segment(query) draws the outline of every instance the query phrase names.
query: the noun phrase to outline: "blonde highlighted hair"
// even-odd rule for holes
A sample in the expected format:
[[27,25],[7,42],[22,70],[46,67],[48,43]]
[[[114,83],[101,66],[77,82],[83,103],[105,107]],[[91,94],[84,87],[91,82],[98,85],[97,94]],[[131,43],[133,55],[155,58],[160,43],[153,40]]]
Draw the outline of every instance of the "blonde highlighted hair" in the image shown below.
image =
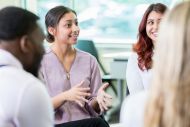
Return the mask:
[[153,68],[153,79],[152,84],[145,111],[145,127],[190,127],[190,2],[184,2],[179,4],[166,14],[164,18],[161,23],[160,27],[158,40],[155,46],[155,56],[153,57],[154,61]]

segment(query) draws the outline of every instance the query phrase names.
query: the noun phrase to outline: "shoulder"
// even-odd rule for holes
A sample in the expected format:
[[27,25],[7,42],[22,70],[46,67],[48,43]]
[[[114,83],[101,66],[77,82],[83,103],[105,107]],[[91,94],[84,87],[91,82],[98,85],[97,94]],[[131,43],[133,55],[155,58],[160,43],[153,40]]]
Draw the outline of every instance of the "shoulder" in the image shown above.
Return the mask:
[[43,58],[50,57],[53,55],[53,52],[51,48],[49,47],[50,48],[46,48]]
[[96,58],[94,56],[87,52],[77,49],[76,48],[77,54],[77,56],[81,58],[84,58],[89,59],[95,61],[96,61]]
[[26,89],[31,88],[32,88],[32,87],[40,90],[44,90],[45,88],[43,83],[37,78],[30,73],[25,71],[24,70],[22,75],[20,75],[20,80],[21,78],[23,82],[24,80],[23,84],[26,86]]
[[127,65],[127,69],[138,69],[138,57],[136,53],[134,52],[133,52],[128,59]]
[[129,58],[128,57],[128,62],[132,61],[137,62],[138,56],[135,52],[132,52]]
[[57,58],[53,52],[51,48],[50,48],[46,49],[46,50],[41,61],[41,67],[42,69],[45,65],[49,65],[50,63],[54,64]]
[[[34,108],[34,104],[37,107],[41,106],[42,108],[39,110],[43,111],[45,106],[45,108],[48,107],[48,108],[47,112],[51,113],[52,109],[50,100],[47,92],[45,88],[44,84],[42,84],[40,80],[39,80],[31,74],[22,69],[20,69],[13,67],[6,67],[8,68],[1,69],[0,78],[2,86],[1,84],[0,87],[0,95],[1,103],[5,104],[4,110],[11,115],[14,116],[14,113],[18,113],[18,115],[24,116],[24,118],[29,118],[27,113],[25,112],[40,113],[36,110],[36,112],[32,112],[35,110],[32,109],[37,109],[38,108]],[[28,108],[32,106],[32,107],[33,108]],[[25,114],[27,115],[22,115]]]

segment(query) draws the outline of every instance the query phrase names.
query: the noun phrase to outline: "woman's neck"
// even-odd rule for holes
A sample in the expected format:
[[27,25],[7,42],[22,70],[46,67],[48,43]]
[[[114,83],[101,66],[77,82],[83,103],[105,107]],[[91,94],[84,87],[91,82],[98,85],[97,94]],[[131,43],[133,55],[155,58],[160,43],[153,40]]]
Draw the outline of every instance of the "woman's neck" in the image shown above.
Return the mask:
[[61,46],[56,43],[55,42],[52,46],[52,49],[53,51],[57,56],[60,60],[62,62],[63,62],[65,58],[70,57],[74,55],[75,55],[76,52],[73,46],[71,45],[61,45]]

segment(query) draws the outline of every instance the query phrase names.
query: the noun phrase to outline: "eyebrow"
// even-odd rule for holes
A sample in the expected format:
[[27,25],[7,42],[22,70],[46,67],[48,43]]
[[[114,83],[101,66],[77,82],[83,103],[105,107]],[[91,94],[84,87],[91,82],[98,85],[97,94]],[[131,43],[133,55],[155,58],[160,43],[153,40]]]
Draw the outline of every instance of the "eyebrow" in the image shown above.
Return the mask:
[[[155,19],[150,18],[151,19],[147,19],[147,21],[151,21]],[[160,19],[156,19],[157,20],[161,20],[163,18],[158,18]]]
[[69,19],[64,21],[70,22],[74,21],[78,21],[78,19],[73,19],[75,20]]

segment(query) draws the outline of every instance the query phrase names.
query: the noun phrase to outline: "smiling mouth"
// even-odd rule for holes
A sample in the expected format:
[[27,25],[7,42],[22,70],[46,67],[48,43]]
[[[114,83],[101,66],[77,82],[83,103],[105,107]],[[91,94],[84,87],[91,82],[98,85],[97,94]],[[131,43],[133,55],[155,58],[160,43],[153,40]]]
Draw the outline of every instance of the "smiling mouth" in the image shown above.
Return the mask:
[[78,35],[69,35],[69,37],[78,38]]
[[151,33],[156,37],[158,36],[158,33],[156,32]]

